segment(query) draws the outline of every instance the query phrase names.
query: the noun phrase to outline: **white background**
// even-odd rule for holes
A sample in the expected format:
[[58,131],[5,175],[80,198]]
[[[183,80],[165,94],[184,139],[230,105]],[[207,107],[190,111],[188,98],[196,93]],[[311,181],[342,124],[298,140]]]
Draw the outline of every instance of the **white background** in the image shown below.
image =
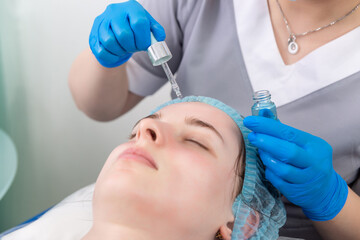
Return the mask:
[[0,65],[1,69],[0,84],[0,127],[11,136],[18,150],[18,171],[12,186],[0,203],[0,232],[21,222],[52,206],[77,189],[94,182],[105,160],[113,148],[126,140],[135,121],[149,113],[151,109],[170,98],[168,84],[153,96],[148,98],[126,115],[112,122],[102,123],[91,120],[76,108],[69,90],[67,80],[70,67],[77,55],[88,46],[88,38],[94,18],[102,12],[111,1],[96,0],[0,0]]

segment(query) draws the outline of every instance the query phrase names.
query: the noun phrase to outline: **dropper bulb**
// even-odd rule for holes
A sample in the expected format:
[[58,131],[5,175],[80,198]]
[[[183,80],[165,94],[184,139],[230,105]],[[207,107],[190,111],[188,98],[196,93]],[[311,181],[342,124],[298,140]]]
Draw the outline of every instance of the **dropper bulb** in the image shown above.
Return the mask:
[[147,51],[150,59],[153,65],[154,66],[158,66],[169,61],[172,57],[172,55],[165,41],[158,42],[155,38],[152,32],[151,33],[151,45],[148,49]]

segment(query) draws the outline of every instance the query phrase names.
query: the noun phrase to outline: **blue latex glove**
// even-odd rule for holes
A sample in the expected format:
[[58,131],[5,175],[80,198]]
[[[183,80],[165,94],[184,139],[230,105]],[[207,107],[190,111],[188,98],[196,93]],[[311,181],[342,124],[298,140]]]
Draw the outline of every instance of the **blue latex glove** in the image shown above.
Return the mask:
[[153,33],[155,38],[159,41],[163,41],[165,38],[165,32],[162,26],[135,0],[129,0],[131,1],[114,4],[110,4],[103,13],[96,18],[93,24],[89,39],[90,48],[101,65],[109,68],[116,67],[126,62],[131,57],[134,52],[141,51],[145,51],[151,44],[150,31]]
[[305,214],[309,219],[317,221],[325,221],[334,218],[344,206],[348,193],[347,183],[334,171],[332,163],[332,148],[327,142],[320,138],[281,123],[281,122],[263,117],[254,116],[250,116],[244,119],[244,125],[252,131],[248,136],[249,141],[258,148],[261,159],[266,167],[265,176],[288,200],[302,208]]

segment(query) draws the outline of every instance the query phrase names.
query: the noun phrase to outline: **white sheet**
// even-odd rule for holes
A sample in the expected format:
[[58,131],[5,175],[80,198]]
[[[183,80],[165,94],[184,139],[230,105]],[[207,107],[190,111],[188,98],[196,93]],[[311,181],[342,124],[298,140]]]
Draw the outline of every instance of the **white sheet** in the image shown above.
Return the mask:
[[77,240],[81,239],[90,229],[92,225],[92,199],[94,188],[94,183],[77,191],[66,198],[47,212],[37,220],[26,226],[3,237],[2,240]]

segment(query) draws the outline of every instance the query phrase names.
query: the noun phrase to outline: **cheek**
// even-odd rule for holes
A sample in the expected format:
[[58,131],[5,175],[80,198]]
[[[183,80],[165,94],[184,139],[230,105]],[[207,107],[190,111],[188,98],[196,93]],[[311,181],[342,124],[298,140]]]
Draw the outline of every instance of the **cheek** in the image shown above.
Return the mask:
[[178,171],[188,177],[194,178],[199,178],[213,175],[216,170],[217,163],[215,158],[208,154],[204,152],[191,150],[179,150],[175,156],[173,156],[176,166]]
[[200,151],[179,150],[175,152],[172,152],[173,158],[173,162],[170,173],[171,181],[175,184],[177,189],[182,191],[189,195],[196,197],[208,198],[220,192],[224,192],[224,185],[228,185],[229,174],[229,170],[226,165],[219,160],[207,153],[204,153]]
[[173,158],[171,160],[173,164],[169,164],[165,178],[160,183],[165,185],[163,201],[163,205],[171,209],[168,211],[180,213],[177,217],[183,216],[184,222],[189,222],[189,218],[193,219],[194,224],[202,221],[205,219],[215,219],[225,212],[231,201],[231,184],[229,170],[226,165],[218,159],[194,152],[178,151],[171,152]]

